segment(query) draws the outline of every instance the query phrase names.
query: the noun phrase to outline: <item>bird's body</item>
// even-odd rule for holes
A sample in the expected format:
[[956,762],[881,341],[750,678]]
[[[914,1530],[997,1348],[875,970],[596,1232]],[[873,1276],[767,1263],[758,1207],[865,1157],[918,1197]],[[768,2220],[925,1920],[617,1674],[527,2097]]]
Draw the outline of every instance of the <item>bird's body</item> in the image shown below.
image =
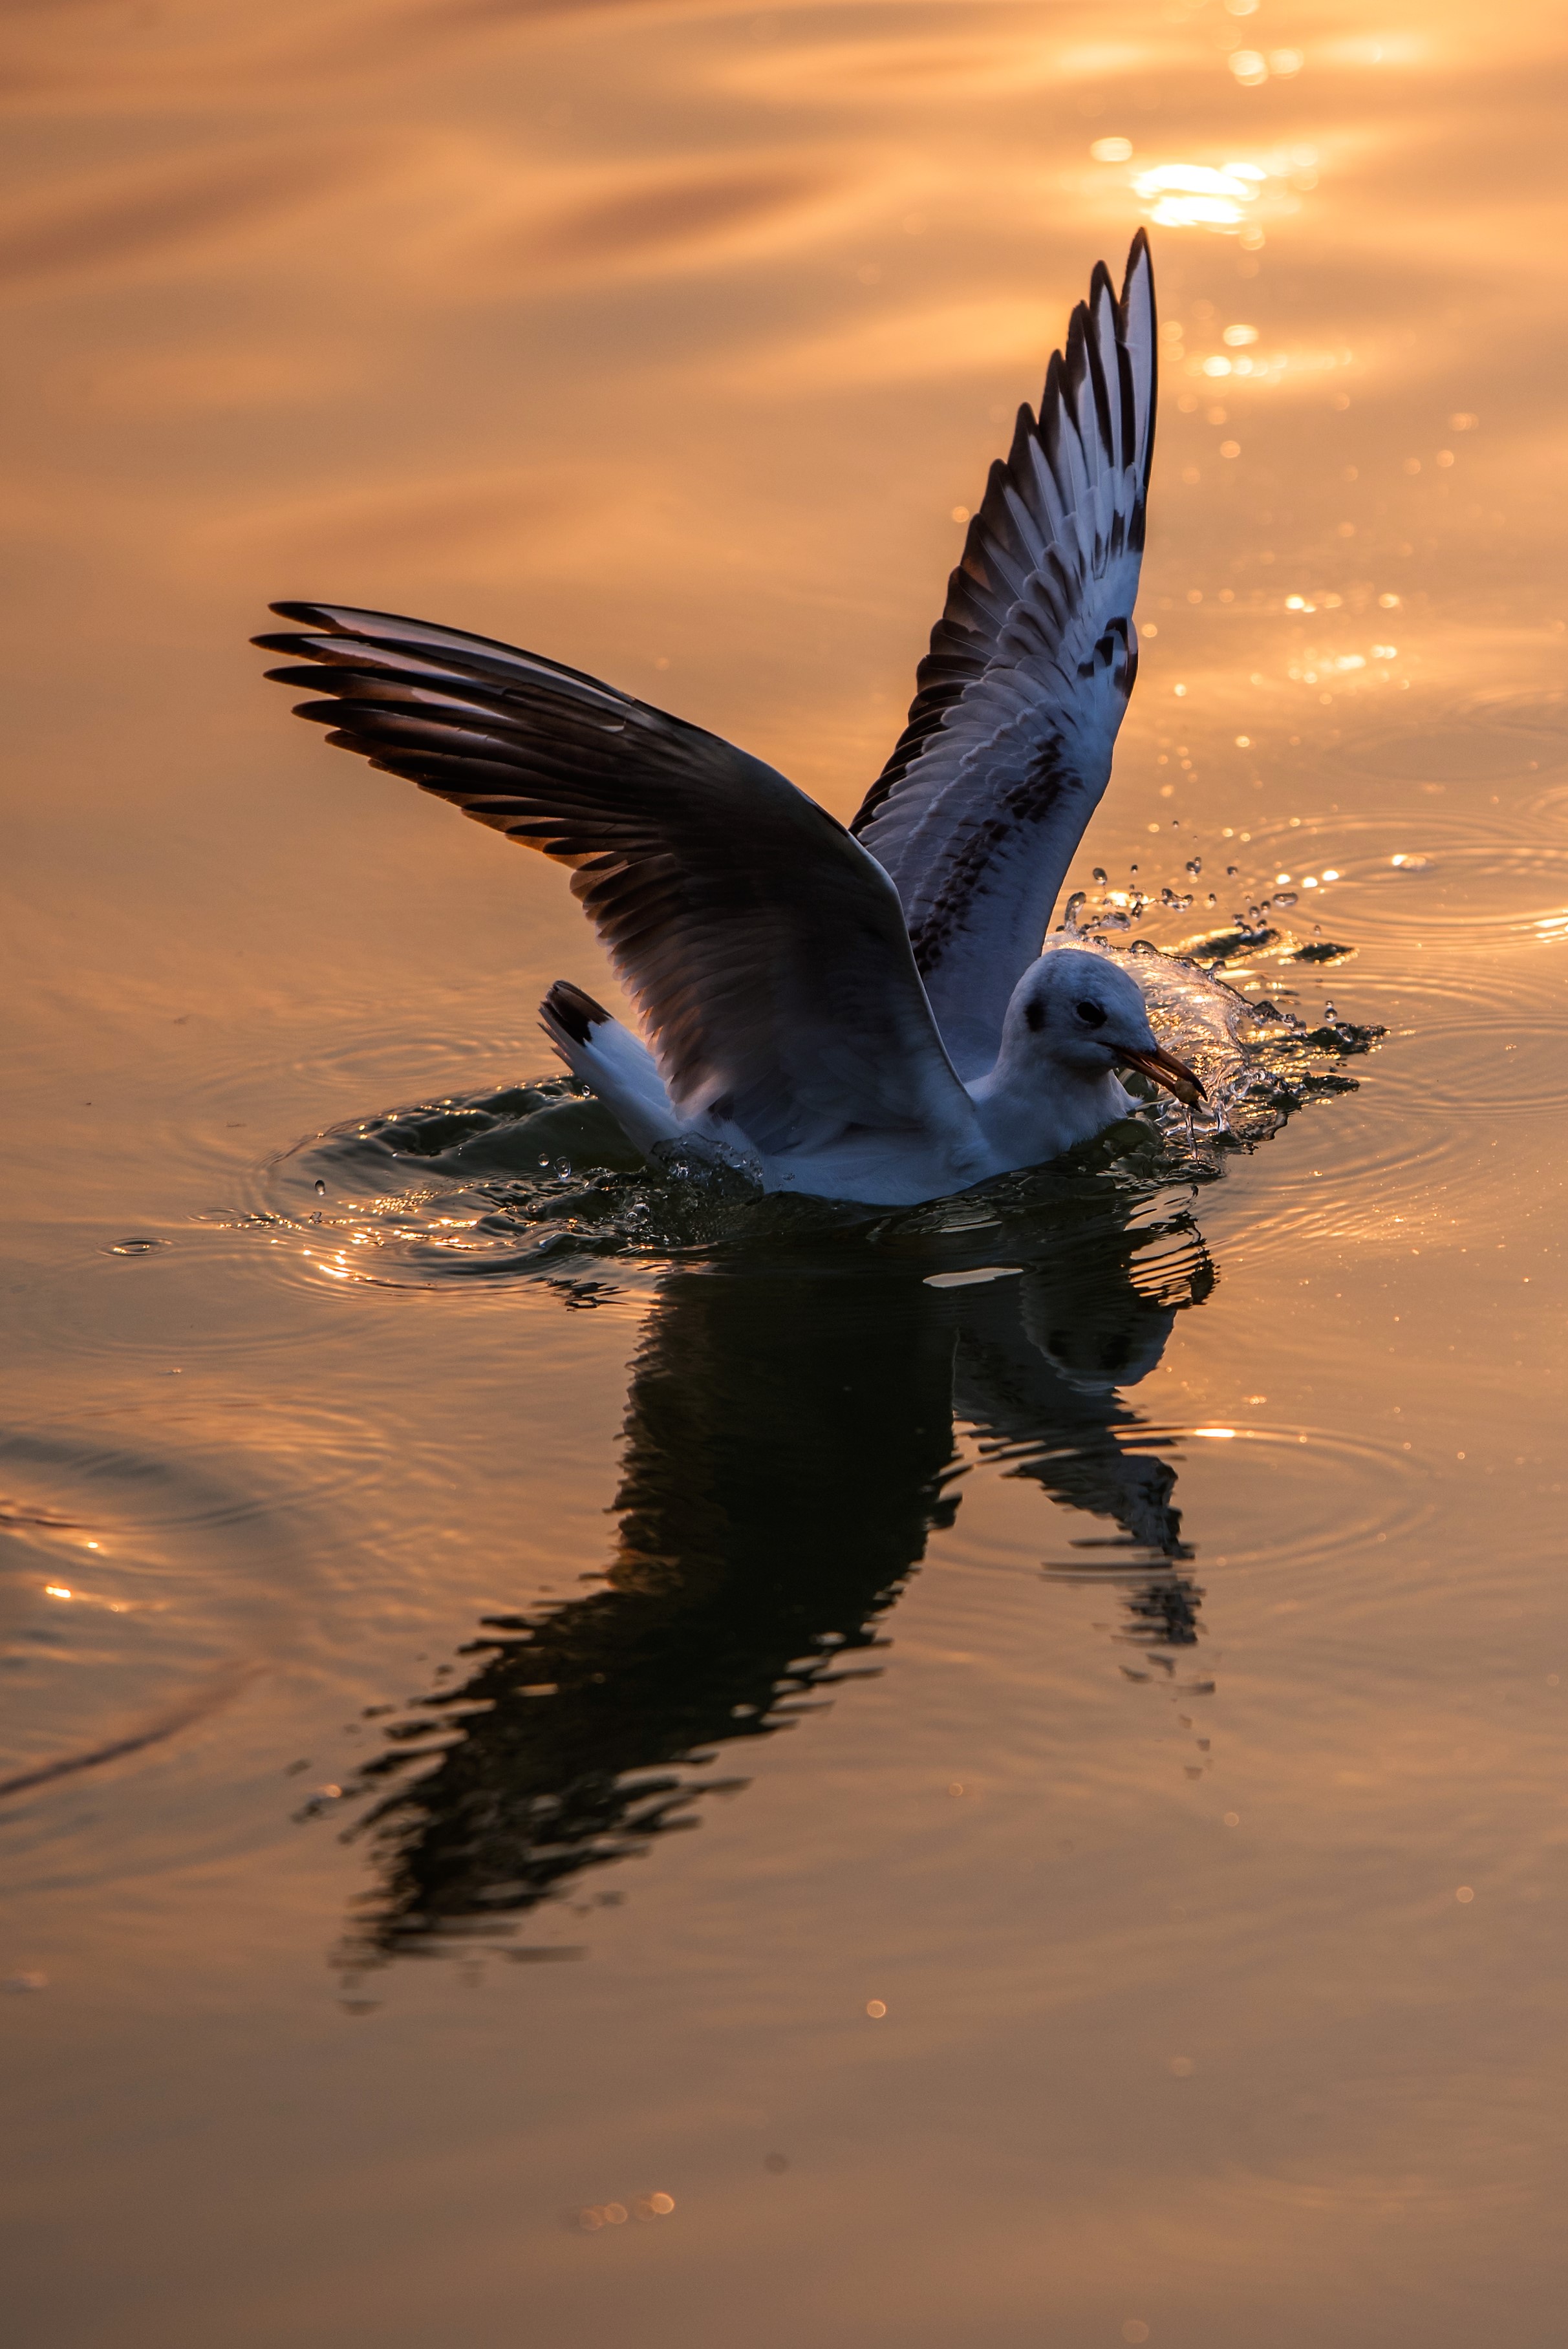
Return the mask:
[[564,864],[646,1026],[646,1043],[576,988],[557,982],[541,1009],[552,1042],[650,1158],[685,1150],[742,1166],[764,1187],[884,1205],[915,1204],[1058,1155],[1132,1108],[1114,1071],[1129,1062],[1191,1098],[1191,1073],[1158,1049],[1136,981],[1099,956],[1041,945],[1068,864],[1103,789],[1137,658],[1132,621],[1154,420],[1155,316],[1147,245],[1139,234],[1118,303],[1102,265],[1048,376],[1039,419],[1023,409],[1009,460],[995,465],[925,661],[904,735],[848,832],[763,761],[583,674],[493,641],[391,616],[319,605],[275,605],[306,630],[258,640],[317,666],[273,673],[332,693],[300,712],[333,727],[332,738]]
[[[1137,1106],[1116,1077],[1107,1050],[1141,1065],[1168,1064],[1148,1030],[1141,991],[1125,973],[1087,952],[1061,947],[1039,958],[1019,988],[1019,1011],[1004,1030],[1003,1049],[990,1071],[940,1103],[921,1124],[904,1128],[852,1127],[816,1144],[760,1151],[734,1122],[710,1109],[692,1120],[679,1115],[647,1046],[582,990],[558,981],[542,1005],[543,1023],[564,1061],[610,1109],[635,1146],[656,1162],[680,1153],[745,1172],[765,1192],[791,1192],[882,1205],[910,1205],[961,1191],[1002,1173],[1046,1163],[1131,1112]],[[1030,1028],[1030,1005],[1052,1005],[1065,988],[1075,1002],[1103,1016],[1085,1031],[1089,1049],[1075,1064],[1052,1020]]]

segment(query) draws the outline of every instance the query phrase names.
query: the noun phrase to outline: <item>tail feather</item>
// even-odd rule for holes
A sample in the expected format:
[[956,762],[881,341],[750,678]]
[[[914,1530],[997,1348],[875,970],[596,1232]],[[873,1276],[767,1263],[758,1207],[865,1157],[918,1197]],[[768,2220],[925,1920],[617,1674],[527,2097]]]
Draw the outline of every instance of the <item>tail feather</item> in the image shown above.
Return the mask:
[[[546,1032],[560,1050],[568,1042],[580,1047],[588,1045],[594,1029],[611,1021],[612,1016],[587,992],[567,980],[558,980],[552,985],[539,1009]],[[570,1058],[563,1050],[563,1058]]]
[[656,1064],[646,1046],[591,996],[567,980],[554,982],[540,1007],[541,1024],[558,1054],[572,1073],[591,1089],[619,1123],[633,1144],[647,1155],[655,1144],[673,1139],[682,1130]]

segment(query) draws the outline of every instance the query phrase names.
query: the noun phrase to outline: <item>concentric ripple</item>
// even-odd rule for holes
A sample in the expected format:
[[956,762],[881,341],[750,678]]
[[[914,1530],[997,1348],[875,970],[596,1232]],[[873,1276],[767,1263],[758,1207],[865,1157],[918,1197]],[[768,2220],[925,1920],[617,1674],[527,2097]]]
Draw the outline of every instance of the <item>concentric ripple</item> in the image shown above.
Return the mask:
[[0,1797],[10,1797],[160,1746],[230,1702],[271,1655],[293,1604],[275,1536],[264,1531],[259,1506],[215,1478],[151,1453],[13,1431],[0,1433],[0,1666],[5,1694],[0,1741]]
[[1543,1114],[1568,1107],[1568,1030],[1563,1022],[1534,1019],[1474,1017],[1447,1021],[1417,1068],[1407,1061],[1398,1068],[1392,1096],[1411,1092],[1426,1117],[1487,1121]]
[[1426,712],[1400,725],[1358,731],[1338,748],[1334,763],[1352,773],[1383,777],[1393,781],[1444,783],[1500,781],[1568,762],[1568,734],[1564,734],[1562,696],[1544,693],[1490,696]]
[[[1208,1568],[1307,1572],[1372,1556],[1390,1541],[1413,1531],[1432,1513],[1428,1464],[1400,1444],[1319,1426],[1214,1425],[1141,1423],[1117,1431],[1117,1448],[1129,1460],[1150,1458],[1178,1475],[1185,1552],[1194,1572]],[[1053,1579],[1136,1580],[1169,1561],[1086,1536],[1071,1540],[1044,1568]]]

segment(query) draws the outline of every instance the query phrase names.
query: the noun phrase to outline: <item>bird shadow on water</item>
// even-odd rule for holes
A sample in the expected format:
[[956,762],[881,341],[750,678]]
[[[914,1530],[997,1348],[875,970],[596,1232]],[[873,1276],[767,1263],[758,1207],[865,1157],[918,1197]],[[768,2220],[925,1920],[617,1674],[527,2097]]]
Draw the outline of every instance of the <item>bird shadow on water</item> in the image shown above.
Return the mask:
[[462,1674],[419,1696],[386,1723],[383,1746],[343,1793],[363,1806],[345,1838],[369,1845],[375,1880],[356,1904],[339,1957],[351,1980],[398,1956],[493,1950],[524,1960],[577,1954],[518,1932],[543,1903],[583,1900],[587,1879],[698,1823],[701,1803],[744,1788],[743,1749],[790,1726],[849,1682],[879,1672],[887,1620],[937,1529],[952,1522],[965,1470],[978,1454],[1083,1518],[1084,1537],[1046,1573],[1118,1586],[1126,1636],[1169,1665],[1198,1640],[1200,1598],[1175,1501],[1176,1468],[1146,1439],[1124,1392],[1157,1368],[1178,1314],[1208,1296],[1215,1277],[1186,1197],[1116,1185],[1091,1172],[1059,1179],[1054,1197],[977,1198],[850,1227],[718,1249],[660,1271],[632,1369],[611,1553],[597,1586],[566,1602],[486,1619],[462,1654]]

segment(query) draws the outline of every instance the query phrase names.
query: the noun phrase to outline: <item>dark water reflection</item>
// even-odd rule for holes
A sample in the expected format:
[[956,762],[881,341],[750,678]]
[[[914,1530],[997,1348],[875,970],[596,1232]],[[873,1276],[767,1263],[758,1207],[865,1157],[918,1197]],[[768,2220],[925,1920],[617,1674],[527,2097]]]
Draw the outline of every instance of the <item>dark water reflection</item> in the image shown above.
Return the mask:
[[634,1361],[608,1586],[547,1611],[487,1619],[463,1678],[423,1698],[358,1780],[380,1881],[365,1898],[343,1956],[351,1963],[445,1947],[563,1895],[579,1878],[694,1824],[700,1801],[745,1785],[730,1773],[749,1744],[802,1720],[820,1695],[879,1669],[857,1660],[886,1646],[885,1626],[935,1526],[951,1523],[961,1498],[957,1425],[992,1460],[1094,1526],[1070,1540],[1078,1560],[1050,1570],[1114,1580],[1139,1648],[1159,1658],[1196,1642],[1199,1603],[1168,1461],[1137,1444],[1138,1417],[1122,1393],[1157,1368],[1178,1313],[1207,1297],[1214,1274],[1189,1217],[1130,1231],[1102,1212],[1000,1278],[981,1268],[935,1289],[909,1266],[676,1272],[665,1278]]

